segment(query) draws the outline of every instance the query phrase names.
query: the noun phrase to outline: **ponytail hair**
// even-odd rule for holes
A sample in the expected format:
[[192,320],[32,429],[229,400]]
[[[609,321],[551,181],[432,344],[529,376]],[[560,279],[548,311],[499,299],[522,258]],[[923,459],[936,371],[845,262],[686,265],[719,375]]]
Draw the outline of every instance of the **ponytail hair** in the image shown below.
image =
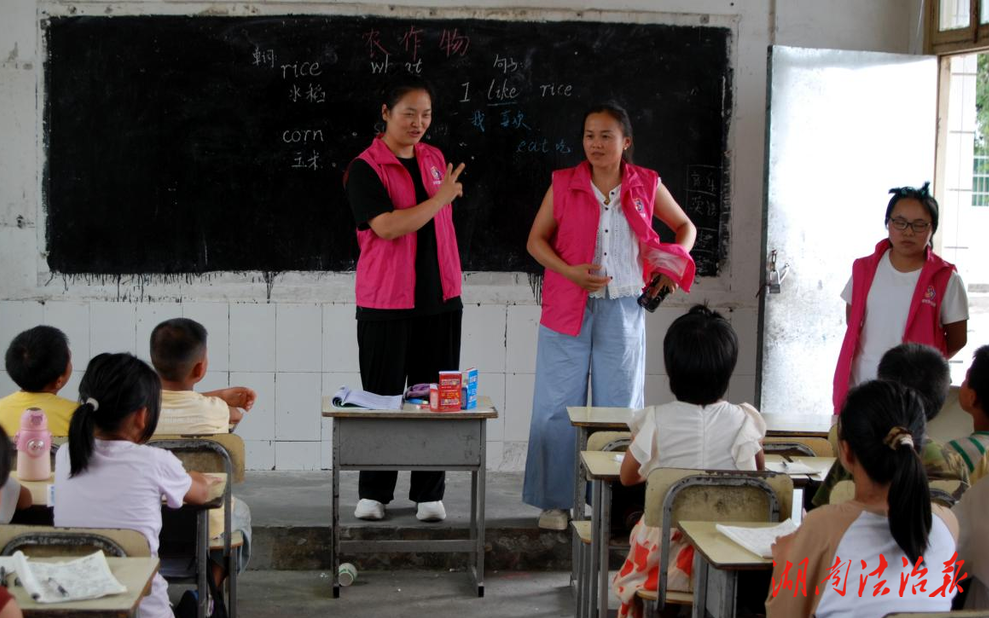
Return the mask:
[[881,485],[888,484],[888,519],[891,536],[914,565],[927,548],[932,522],[931,499],[927,475],[920,454],[926,428],[924,409],[921,399],[912,389],[894,382],[878,380],[862,384],[849,392],[840,417],[839,437],[847,443],[871,480]]
[[148,410],[148,421],[140,440],[141,444],[150,439],[156,429],[160,413],[161,393],[161,380],[152,368],[132,355],[124,353],[114,354],[103,353],[93,358],[88,365],[79,387],[80,405],[73,414],[69,428],[70,478],[87,470],[94,448],[94,433],[97,428],[106,433],[111,434],[117,431],[124,420],[131,414],[143,408]]

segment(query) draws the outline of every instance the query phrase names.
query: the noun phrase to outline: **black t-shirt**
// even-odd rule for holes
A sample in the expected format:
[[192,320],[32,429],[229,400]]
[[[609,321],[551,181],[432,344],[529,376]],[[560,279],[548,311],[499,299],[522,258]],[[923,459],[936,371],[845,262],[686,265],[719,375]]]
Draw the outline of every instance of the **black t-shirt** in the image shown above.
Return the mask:
[[[462,309],[463,305],[459,296],[444,302],[437,252],[437,241],[434,221],[430,219],[417,233],[417,245],[415,261],[416,286],[413,309],[381,309],[357,307],[357,320],[378,320],[435,314]],[[363,230],[371,229],[368,222],[379,215],[396,210],[387,191],[374,169],[365,161],[358,159],[352,163],[348,174],[346,188],[348,198],[358,229]],[[415,190],[417,204],[430,199],[423,184],[417,160],[413,158],[398,158],[411,176]]]

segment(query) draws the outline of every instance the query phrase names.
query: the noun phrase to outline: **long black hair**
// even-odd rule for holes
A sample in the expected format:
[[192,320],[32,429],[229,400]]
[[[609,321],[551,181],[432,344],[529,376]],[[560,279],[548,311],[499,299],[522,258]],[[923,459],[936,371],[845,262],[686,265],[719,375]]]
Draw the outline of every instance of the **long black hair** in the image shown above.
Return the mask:
[[616,102],[612,101],[608,101],[602,103],[596,104],[589,108],[584,115],[581,128],[583,135],[583,129],[588,117],[593,114],[602,113],[610,116],[620,124],[623,137],[629,138],[630,143],[627,149],[623,150],[622,156],[622,160],[627,163],[633,163],[634,143],[632,125],[628,112],[620,105]]
[[156,429],[160,413],[161,395],[161,382],[154,370],[144,362],[129,353],[112,354],[104,353],[96,356],[89,362],[79,387],[80,405],[73,414],[69,428],[70,477],[86,471],[94,450],[94,432],[96,428],[108,433],[116,432],[125,418],[141,408],[148,408],[148,421],[141,439],[142,443],[150,439]]
[[888,518],[891,535],[914,565],[926,549],[932,522],[931,498],[927,475],[919,453],[922,447],[926,424],[922,400],[912,389],[892,381],[874,380],[853,388],[849,393],[840,416],[839,438],[847,443],[871,480],[879,484],[889,484],[888,499]]

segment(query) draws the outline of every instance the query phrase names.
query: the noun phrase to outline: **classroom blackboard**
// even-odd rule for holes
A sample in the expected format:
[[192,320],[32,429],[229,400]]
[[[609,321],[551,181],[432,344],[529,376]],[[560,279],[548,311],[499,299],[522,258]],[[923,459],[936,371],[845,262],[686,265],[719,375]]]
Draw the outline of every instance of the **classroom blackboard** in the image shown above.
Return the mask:
[[525,250],[526,235],[553,171],[582,161],[582,113],[591,103],[613,98],[628,107],[634,124],[636,162],[656,170],[700,230],[694,254],[701,275],[715,275],[726,257],[729,208],[727,138],[731,106],[730,32],[726,28],[613,23],[414,19],[350,16],[212,17],[200,16],[50,17],[43,25],[47,50],[44,75],[45,211],[48,266],[55,273],[146,274],[203,273],[214,271],[353,271],[358,253],[353,220],[342,186],[343,171],[381,127],[379,91],[392,75],[408,71],[430,79],[437,93],[428,141],[442,149],[450,162],[466,162],[464,198],[455,203],[455,222],[464,270],[542,272]]

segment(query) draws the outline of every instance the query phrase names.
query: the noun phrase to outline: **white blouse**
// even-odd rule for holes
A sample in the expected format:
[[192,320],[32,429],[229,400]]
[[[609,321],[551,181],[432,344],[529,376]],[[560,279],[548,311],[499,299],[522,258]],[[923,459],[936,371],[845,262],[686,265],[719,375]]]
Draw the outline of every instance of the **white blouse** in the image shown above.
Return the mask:
[[634,437],[629,450],[640,464],[639,474],[645,477],[655,469],[662,467],[737,470],[755,470],[755,456],[762,448],[760,442],[765,435],[766,425],[760,413],[749,404],[735,405],[725,401],[703,406],[677,401],[661,405],[648,407],[637,411],[629,425]]
[[594,263],[603,266],[597,274],[612,277],[611,283],[595,292],[590,293],[590,298],[617,298],[640,295],[644,286],[642,261],[639,252],[639,242],[621,207],[621,185],[616,186],[606,197],[592,182],[591,185],[600,207],[599,225],[595,244]]

